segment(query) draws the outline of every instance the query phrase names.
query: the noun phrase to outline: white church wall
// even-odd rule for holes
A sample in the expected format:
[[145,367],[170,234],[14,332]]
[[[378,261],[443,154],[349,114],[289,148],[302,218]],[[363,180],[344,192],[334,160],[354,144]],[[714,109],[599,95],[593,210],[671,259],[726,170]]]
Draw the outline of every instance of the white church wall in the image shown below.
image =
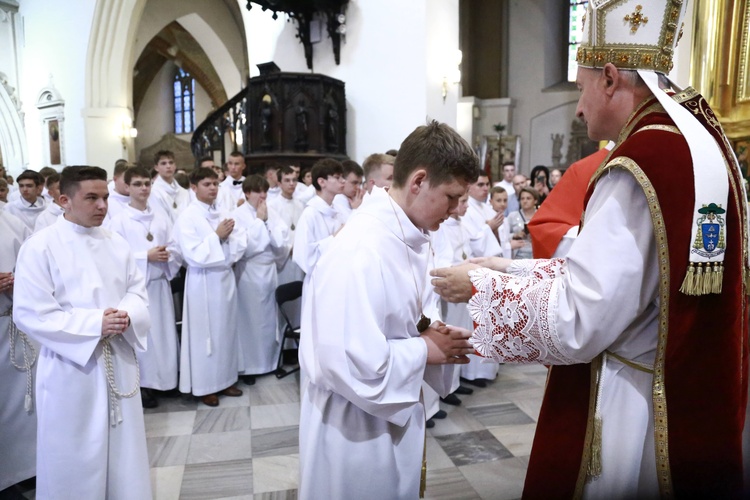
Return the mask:
[[[545,73],[545,37],[547,33],[547,23],[556,21],[548,19],[546,9],[549,0],[512,0],[510,4],[509,38],[509,94],[515,104],[512,117],[512,129],[514,134],[521,135],[521,146],[520,172],[528,174],[533,166],[537,164],[551,165],[552,143],[548,131],[553,127],[557,128],[554,133],[565,133],[562,154],[566,154],[570,128],[570,124],[575,117],[574,109],[561,105],[578,99],[578,92],[574,90],[552,90],[544,91]],[[535,117],[541,116],[551,109],[558,109],[558,113],[553,113],[554,121],[541,127],[533,127],[532,123]]]
[[[400,143],[415,127],[424,123],[427,115],[447,122],[455,128],[456,88],[452,89],[444,107],[441,94],[442,78],[434,76],[441,73],[427,64],[443,66],[443,61],[433,55],[448,46],[454,47],[450,53],[454,54],[458,44],[458,7],[456,0],[385,0],[373,1],[351,0],[346,13],[346,42],[341,44],[341,65],[335,65],[331,41],[324,30],[321,42],[314,45],[313,71],[346,81],[347,107],[347,153],[359,163],[369,154],[399,147]],[[282,15],[275,22],[270,11],[263,12],[257,5],[249,12],[244,9],[251,76],[257,76],[256,64],[273,61],[285,72],[308,72],[302,47],[295,35],[296,26]],[[448,42],[435,43],[442,33]]]
[[[544,86],[552,82],[548,71],[557,67],[547,60],[549,52],[555,41],[549,38],[559,22],[567,23],[567,17],[560,22],[560,15],[567,16],[566,7],[560,8],[558,0],[510,0],[509,94],[515,104],[512,117],[512,132],[521,136],[522,144],[521,172],[528,174],[536,164],[552,165],[552,142],[549,133],[560,133],[565,135],[562,148],[563,162],[566,156],[570,135],[570,126],[575,117],[575,109],[579,94],[572,86],[558,85]],[[675,66],[670,75],[679,85],[687,86],[689,81],[693,2],[690,2],[685,18],[684,35],[677,48],[674,60]],[[558,43],[566,43],[564,38]]]
[[83,83],[86,72],[86,61],[91,23],[96,2],[92,0],[81,0],[72,5],[66,2],[49,2],[41,0],[24,0],[20,5],[19,12],[23,18],[24,34],[21,55],[23,63],[20,78],[20,92],[25,118],[26,139],[28,147],[28,167],[35,169],[43,167],[42,125],[39,113],[35,106],[41,90],[52,83],[65,102],[64,140],[65,164],[82,164],[87,162],[86,136],[81,111],[85,106],[85,87]]

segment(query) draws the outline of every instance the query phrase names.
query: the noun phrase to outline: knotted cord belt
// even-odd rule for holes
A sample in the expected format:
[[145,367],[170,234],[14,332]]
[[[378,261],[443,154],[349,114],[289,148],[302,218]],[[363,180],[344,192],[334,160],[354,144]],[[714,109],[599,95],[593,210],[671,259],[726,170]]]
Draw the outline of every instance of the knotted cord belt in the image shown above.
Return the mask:
[[[0,315],[0,317],[9,316],[9,322],[8,331],[10,347],[10,359],[12,366],[21,371],[26,373],[26,392],[24,400],[24,409],[27,413],[31,413],[33,408],[33,375],[32,368],[37,358],[37,353],[36,349],[29,339],[26,334],[19,330],[15,324],[12,317],[12,306]],[[20,339],[23,349],[23,366],[16,363],[16,341]]]
[[116,335],[103,337],[101,342],[108,388],[108,392],[110,411],[110,425],[114,427],[123,421],[119,403],[119,399],[124,398],[131,398],[137,394],[140,388],[140,373],[138,360],[134,349],[130,346],[135,362],[135,367],[136,379],[134,388],[130,391],[126,393],[121,392],[117,387],[114,370],[113,361],[113,354],[111,344]]

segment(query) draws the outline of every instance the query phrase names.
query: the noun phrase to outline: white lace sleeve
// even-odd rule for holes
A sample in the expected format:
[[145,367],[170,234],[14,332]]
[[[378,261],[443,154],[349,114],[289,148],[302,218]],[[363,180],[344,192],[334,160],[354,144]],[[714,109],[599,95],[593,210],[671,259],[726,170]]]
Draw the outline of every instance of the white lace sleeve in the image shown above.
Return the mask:
[[507,270],[507,274],[509,274],[520,277],[534,277],[540,280],[555,278],[563,273],[564,259],[557,258],[551,259],[526,259],[514,260]]
[[[581,362],[566,354],[556,331],[557,295],[557,282],[565,272],[562,259],[555,259],[548,261],[519,261],[531,263],[547,263],[546,267],[530,268],[527,277],[499,273],[483,268],[471,272],[470,276],[477,293],[469,300],[469,310],[476,327],[471,340],[473,346],[482,356],[502,362],[558,364],[572,364]],[[559,262],[549,267],[555,260]],[[555,277],[550,279],[554,272]]]

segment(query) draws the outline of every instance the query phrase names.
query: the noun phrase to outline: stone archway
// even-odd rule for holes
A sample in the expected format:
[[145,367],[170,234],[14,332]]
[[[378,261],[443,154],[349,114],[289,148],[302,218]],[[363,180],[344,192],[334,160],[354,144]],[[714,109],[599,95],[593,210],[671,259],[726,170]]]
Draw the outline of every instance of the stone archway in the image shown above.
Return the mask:
[[86,67],[86,107],[83,111],[86,137],[87,163],[109,169],[116,159],[124,156],[132,157],[132,140],[123,141],[117,131],[125,129],[124,124],[132,123],[132,79],[133,57],[135,35],[147,0],[98,0],[95,8],[88,48]]
[[2,151],[2,163],[8,171],[17,174],[26,168],[27,158],[25,130],[20,112],[20,107],[14,89],[10,87],[4,74],[0,73],[0,151]]

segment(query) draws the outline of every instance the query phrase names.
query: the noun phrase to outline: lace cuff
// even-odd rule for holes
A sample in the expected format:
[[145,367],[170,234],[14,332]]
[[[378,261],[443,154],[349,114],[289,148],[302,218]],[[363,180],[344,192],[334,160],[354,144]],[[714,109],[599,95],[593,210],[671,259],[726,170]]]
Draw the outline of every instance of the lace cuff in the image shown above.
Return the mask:
[[554,258],[552,259],[524,259],[514,260],[511,265],[507,268],[507,273],[519,277],[533,277],[539,280],[551,279],[561,275],[564,273],[563,267],[565,260],[560,258]]
[[[571,364],[579,362],[567,355],[558,337],[556,329],[557,297],[557,281],[565,272],[560,258],[547,261],[526,260],[521,262],[542,264],[527,266],[529,277],[523,277],[499,273],[482,268],[470,272],[470,277],[477,292],[469,301],[469,310],[476,327],[470,342],[480,355],[502,362],[521,363]],[[551,279],[553,273],[557,273],[559,277]]]

